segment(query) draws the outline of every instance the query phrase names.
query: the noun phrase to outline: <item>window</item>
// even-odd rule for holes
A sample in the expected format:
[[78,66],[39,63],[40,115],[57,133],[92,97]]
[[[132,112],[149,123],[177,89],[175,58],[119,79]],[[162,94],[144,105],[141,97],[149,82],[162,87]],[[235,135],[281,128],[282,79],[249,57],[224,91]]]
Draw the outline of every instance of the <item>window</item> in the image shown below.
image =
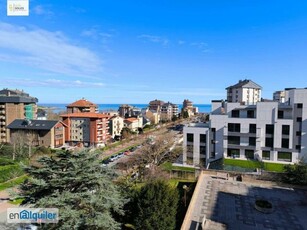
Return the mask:
[[240,145],[240,137],[238,136],[228,136],[228,144],[231,144]]
[[189,142],[193,142],[194,140],[194,134],[188,133],[187,134],[187,141]]
[[282,138],[282,146],[280,147],[285,148],[289,148],[289,139],[287,138]]
[[204,134],[200,134],[200,143],[206,143],[206,135]]
[[210,158],[213,159],[215,158],[215,152],[211,152],[210,154]]
[[290,162],[292,161],[292,153],[290,152],[278,152],[277,160],[281,161],[285,161]]
[[238,123],[229,123],[228,126],[228,131],[231,132],[240,132],[240,124]]
[[266,125],[266,134],[274,134],[274,125]]
[[256,124],[249,124],[249,132],[252,133],[256,133]]
[[205,155],[206,155],[206,147],[204,146],[200,146],[200,154]]
[[247,118],[255,118],[255,111],[253,110],[247,110]]
[[256,138],[254,137],[249,137],[249,145],[252,146],[256,146]]
[[227,152],[227,156],[230,157],[234,157],[232,158],[238,157],[239,159],[240,155],[240,150],[238,149],[228,149]]
[[249,159],[254,159],[254,151],[252,150],[245,150],[245,157]]
[[270,151],[262,151],[262,159],[266,160],[270,160]]
[[283,119],[284,117],[284,111],[280,110],[278,110],[278,119]]
[[272,148],[274,144],[274,142],[273,138],[266,138],[265,141],[265,147],[271,147]]
[[301,136],[301,131],[297,131],[296,134],[296,136]]
[[302,117],[297,117],[297,122],[302,122]]
[[289,135],[290,130],[290,126],[288,125],[282,125],[282,135]]
[[303,108],[303,104],[302,103],[298,103],[297,106],[297,108]]
[[299,150],[301,150],[301,145],[296,145],[296,149]]
[[232,110],[232,117],[234,117],[238,118],[240,115],[240,111],[238,110]]

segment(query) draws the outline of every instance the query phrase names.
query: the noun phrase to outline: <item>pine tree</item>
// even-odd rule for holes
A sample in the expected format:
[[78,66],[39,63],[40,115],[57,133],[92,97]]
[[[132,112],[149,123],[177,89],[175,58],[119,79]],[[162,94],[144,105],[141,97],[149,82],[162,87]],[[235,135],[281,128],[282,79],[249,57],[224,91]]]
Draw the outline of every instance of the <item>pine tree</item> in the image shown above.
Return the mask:
[[25,199],[24,204],[31,205],[35,207],[52,208],[59,208],[59,214],[60,220],[58,224],[45,224],[44,229],[120,229],[120,224],[114,220],[113,214],[117,214],[123,215],[123,205],[127,202],[121,195],[118,188],[112,181],[116,177],[115,173],[106,167],[102,167],[98,160],[98,154],[85,151],[77,153],[64,152],[62,151],[57,153],[52,157],[44,157],[39,160],[39,166],[31,166],[26,168],[26,172],[30,175],[30,179],[21,185],[21,192]]
[[141,190],[138,196],[137,201],[137,214],[135,221],[135,225],[136,229],[156,230],[160,229],[167,230],[171,230],[175,229],[176,221],[176,214],[178,203],[178,193],[176,189],[169,186],[166,181],[159,180],[155,180],[147,183]]

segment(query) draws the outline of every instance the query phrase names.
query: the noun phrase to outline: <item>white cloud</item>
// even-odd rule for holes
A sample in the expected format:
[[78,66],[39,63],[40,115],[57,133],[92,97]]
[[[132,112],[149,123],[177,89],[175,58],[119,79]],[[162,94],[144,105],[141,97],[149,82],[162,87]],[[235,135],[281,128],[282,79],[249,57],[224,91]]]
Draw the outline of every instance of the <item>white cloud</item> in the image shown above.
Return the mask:
[[106,85],[104,83],[96,82],[89,82],[77,80],[73,81],[54,79],[38,80],[26,78],[24,79],[16,79],[18,78],[12,79],[2,79],[1,81],[4,85],[8,86],[17,87],[38,87],[59,88],[68,88],[66,87],[75,88],[91,88],[96,87],[98,88],[103,87]]
[[53,15],[53,12],[47,8],[49,8],[49,6],[37,5],[30,11],[33,12],[35,13],[33,14],[41,15],[45,15],[49,16]]
[[169,42],[170,41],[166,38],[162,38],[164,37],[150,35],[142,34],[143,35],[139,35],[138,38],[144,40],[144,41],[148,41],[150,42],[162,44],[164,46],[166,46]]
[[0,60],[3,61],[26,65],[60,74],[87,77],[100,72],[102,68],[102,62],[98,56],[93,52],[86,48],[73,44],[74,42],[69,39],[61,32],[52,32],[41,29],[31,29],[0,22]]

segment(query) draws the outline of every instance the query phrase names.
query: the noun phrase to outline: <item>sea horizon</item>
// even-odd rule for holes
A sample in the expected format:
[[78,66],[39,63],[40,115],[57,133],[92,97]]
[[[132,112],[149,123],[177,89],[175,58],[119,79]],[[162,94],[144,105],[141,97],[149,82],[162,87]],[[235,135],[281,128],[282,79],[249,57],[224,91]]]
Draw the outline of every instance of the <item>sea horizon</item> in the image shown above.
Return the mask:
[[[60,103],[39,103],[38,106],[52,108],[55,113],[57,113],[65,111],[68,104]],[[120,104],[115,103],[113,104],[96,104],[98,105],[98,109],[100,112],[104,112],[117,111],[118,109],[123,103],[118,103]],[[195,104],[192,106],[198,107],[199,113],[209,113],[211,110],[211,104]],[[141,109],[144,108],[148,107],[148,104],[128,104],[130,105]],[[179,108],[180,111],[182,107],[182,104],[177,104]]]

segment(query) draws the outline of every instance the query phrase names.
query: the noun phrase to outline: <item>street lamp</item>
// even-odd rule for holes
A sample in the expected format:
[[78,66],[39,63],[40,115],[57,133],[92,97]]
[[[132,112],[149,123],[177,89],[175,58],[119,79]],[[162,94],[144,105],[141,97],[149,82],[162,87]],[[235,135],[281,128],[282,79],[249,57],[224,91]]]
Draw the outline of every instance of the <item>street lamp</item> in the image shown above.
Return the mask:
[[186,194],[188,190],[188,186],[187,185],[183,185],[184,194],[184,198],[185,208],[186,206],[186,198],[187,200]]

